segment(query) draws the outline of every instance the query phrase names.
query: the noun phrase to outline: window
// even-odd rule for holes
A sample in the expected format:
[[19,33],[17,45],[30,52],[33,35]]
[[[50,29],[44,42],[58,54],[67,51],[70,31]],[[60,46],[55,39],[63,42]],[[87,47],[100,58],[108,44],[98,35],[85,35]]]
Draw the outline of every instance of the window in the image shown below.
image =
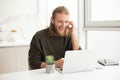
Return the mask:
[[109,28],[117,29],[119,28],[120,30],[120,14],[119,16],[120,12],[120,8],[119,10],[120,4],[120,0],[85,0],[85,29],[90,29],[94,28],[92,29],[99,28],[104,28],[111,29]]

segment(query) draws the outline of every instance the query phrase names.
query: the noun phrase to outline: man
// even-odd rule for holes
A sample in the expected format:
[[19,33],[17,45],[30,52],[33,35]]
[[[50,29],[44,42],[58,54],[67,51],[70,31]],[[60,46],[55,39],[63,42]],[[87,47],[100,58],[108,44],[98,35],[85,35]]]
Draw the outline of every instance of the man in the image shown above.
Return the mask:
[[[63,6],[58,6],[60,7],[55,8],[52,14],[52,15],[49,28],[47,28],[43,30],[39,31],[34,35],[32,40],[31,43],[29,53],[29,64],[31,69],[45,68],[46,63],[45,62],[45,56],[48,55],[53,55],[56,61],[55,62],[55,66],[58,67],[62,67],[64,60],[64,55],[66,50],[74,50],[81,49],[81,47],[80,47],[78,42],[76,38],[75,31],[75,26],[73,22],[71,21],[69,21],[69,12],[67,8]],[[68,26],[70,25],[71,27]]]

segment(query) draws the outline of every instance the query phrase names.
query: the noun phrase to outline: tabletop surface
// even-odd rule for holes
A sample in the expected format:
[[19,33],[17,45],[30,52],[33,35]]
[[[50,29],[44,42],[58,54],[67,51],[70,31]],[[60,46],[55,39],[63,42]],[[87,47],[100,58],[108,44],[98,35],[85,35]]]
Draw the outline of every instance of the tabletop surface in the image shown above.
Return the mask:
[[95,69],[92,71],[79,72],[73,73],[62,74],[56,71],[55,72],[50,74],[45,72],[45,69],[39,69],[26,71],[18,72],[3,74],[0,75],[0,80],[120,80],[120,75],[119,77],[120,73],[120,66],[106,66],[101,69]]

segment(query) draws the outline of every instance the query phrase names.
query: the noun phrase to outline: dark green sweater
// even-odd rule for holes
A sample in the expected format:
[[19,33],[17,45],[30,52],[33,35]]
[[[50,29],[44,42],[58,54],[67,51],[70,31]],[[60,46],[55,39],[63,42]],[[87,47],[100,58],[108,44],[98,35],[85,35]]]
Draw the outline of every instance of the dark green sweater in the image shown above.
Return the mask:
[[68,50],[72,50],[72,45],[71,38],[70,36],[66,37],[54,36],[48,36],[48,28],[37,32],[33,37],[31,43],[29,51],[29,65],[31,69],[36,69],[40,68],[40,65],[43,60],[45,63],[45,56],[49,54],[53,55],[55,58],[55,60],[57,60],[64,57],[65,51]]

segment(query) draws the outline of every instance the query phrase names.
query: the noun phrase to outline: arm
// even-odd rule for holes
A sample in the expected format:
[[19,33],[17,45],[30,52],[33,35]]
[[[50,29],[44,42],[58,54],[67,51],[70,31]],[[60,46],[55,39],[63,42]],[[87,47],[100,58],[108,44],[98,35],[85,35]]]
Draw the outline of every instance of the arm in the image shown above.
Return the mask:
[[44,62],[42,62],[40,66],[41,68],[45,68],[46,67],[46,63]]
[[[57,68],[61,68],[63,66],[64,58],[60,58],[59,60],[55,61],[55,65]],[[45,62],[42,62],[40,66],[41,68],[45,68],[46,64]]]
[[33,37],[33,38],[30,45],[29,54],[29,65],[31,69],[38,69],[42,67],[40,66],[42,62],[43,61],[44,61],[43,55],[42,52],[41,44],[39,38],[37,34],[36,33]]
[[73,50],[78,50],[80,47],[78,41],[76,37],[76,35],[73,35],[71,36],[72,40],[72,44]]
[[75,32],[75,26],[73,22],[71,21],[68,23],[73,27],[69,28],[68,28],[71,36],[72,42],[72,46],[73,50],[81,49],[80,48],[79,43],[76,37]]
[[55,61],[55,65],[57,68],[61,68],[62,67],[64,62],[64,58],[60,58],[59,60]]

